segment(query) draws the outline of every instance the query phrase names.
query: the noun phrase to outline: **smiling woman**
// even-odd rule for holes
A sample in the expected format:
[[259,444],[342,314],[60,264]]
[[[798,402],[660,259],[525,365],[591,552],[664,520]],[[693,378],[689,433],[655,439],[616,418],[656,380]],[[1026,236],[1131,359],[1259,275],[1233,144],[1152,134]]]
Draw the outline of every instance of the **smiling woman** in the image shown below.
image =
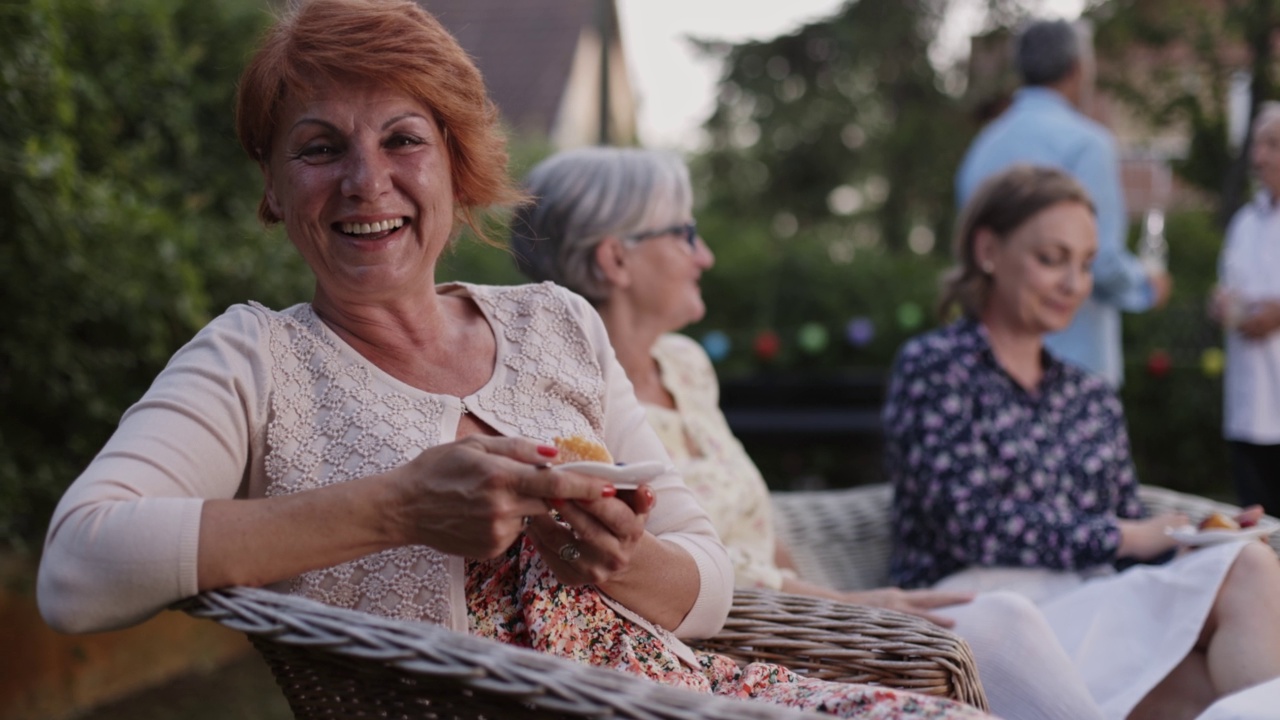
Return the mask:
[[[1037,603],[1106,718],[1193,717],[1219,698],[1266,682],[1267,697],[1280,697],[1280,602],[1257,600],[1280,597],[1280,565],[1270,548],[1254,541],[1209,546],[1170,559],[1180,543],[1167,532],[1188,523],[1178,512],[1147,516],[1141,502],[1119,398],[1105,380],[1060,360],[1045,348],[1044,335],[1065,327],[1090,290],[1089,263],[1098,243],[1092,208],[1081,185],[1058,169],[1017,165],[986,180],[965,207],[955,239],[956,267],[945,284],[942,309],[962,308],[959,320],[905,343],[896,360],[884,411],[887,473],[894,484],[892,579],[904,586],[975,591],[1003,589],[1019,592]],[[1237,518],[1242,524],[1257,520],[1263,509],[1254,505]],[[1273,717],[1274,703],[1261,714],[1232,717]]]
[[[812,680],[771,665],[740,667],[728,657],[696,653],[679,638],[705,638],[722,628],[732,599],[731,564],[706,515],[676,474],[613,352],[603,322],[586,300],[551,284],[498,287],[435,282],[437,261],[457,230],[489,205],[522,198],[506,173],[505,142],[477,71],[461,48],[419,4],[405,0],[302,0],[269,31],[239,84],[237,116],[241,145],[263,174],[262,220],[283,226],[315,276],[313,301],[277,311],[255,303],[232,306],[177,352],[55,509],[38,576],[39,605],[46,622],[64,632],[90,632],[132,625],[199,591],[238,585],[265,585],[340,607],[445,627],[690,689],[853,714],[872,703],[909,717],[977,717],[980,713],[949,701],[891,693]],[[559,455],[552,438],[571,436],[601,444],[618,463],[662,471],[625,495],[606,479],[549,464]],[[636,258],[660,252],[688,255],[688,245],[673,235],[628,247]],[[689,222],[685,211],[652,227]]]

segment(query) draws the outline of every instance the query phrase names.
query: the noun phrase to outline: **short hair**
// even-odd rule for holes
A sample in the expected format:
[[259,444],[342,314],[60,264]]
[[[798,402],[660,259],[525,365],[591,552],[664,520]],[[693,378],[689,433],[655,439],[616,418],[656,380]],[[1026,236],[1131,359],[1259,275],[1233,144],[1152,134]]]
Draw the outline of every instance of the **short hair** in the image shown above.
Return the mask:
[[526,177],[525,188],[531,199],[517,208],[511,227],[511,245],[519,270],[534,281],[551,280],[598,304],[607,298],[609,286],[596,264],[595,249],[608,236],[622,237],[663,227],[688,217],[692,211],[692,192],[688,169],[679,157],[666,151],[595,146],[568,150],[552,156],[535,166]]
[[1063,170],[1051,167],[1018,164],[990,177],[981,184],[962,211],[953,240],[954,266],[943,275],[938,311],[939,317],[946,321],[957,307],[964,315],[973,318],[979,317],[990,293],[992,278],[978,266],[975,250],[976,239],[979,229],[987,229],[1003,240],[1039,212],[1063,202],[1075,202],[1083,205],[1096,215],[1096,208],[1083,186]]
[[[413,0],[302,0],[268,29],[241,76],[236,99],[236,129],[241,146],[254,161],[267,163],[285,101],[292,95],[304,96],[320,80],[370,84],[404,93],[431,108],[446,145],[460,219],[484,238],[474,211],[487,206],[518,202],[522,198],[507,169],[506,138],[500,126],[496,107],[488,97],[480,72],[465,51],[438,21]],[[257,214],[267,226],[281,221],[268,207],[264,196]]]
[[1254,137],[1265,128],[1270,125],[1280,121],[1280,101],[1263,101],[1259,106],[1253,121],[1251,133]]
[[1015,48],[1015,64],[1024,84],[1034,86],[1052,85],[1065,77],[1083,60],[1086,49],[1082,31],[1066,20],[1042,20],[1029,23],[1017,36]]

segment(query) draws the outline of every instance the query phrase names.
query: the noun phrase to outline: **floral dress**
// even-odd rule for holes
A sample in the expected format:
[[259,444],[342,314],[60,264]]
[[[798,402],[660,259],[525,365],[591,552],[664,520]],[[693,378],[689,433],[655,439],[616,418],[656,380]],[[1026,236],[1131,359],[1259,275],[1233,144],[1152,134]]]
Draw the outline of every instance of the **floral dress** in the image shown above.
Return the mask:
[[742,668],[727,656],[696,652],[700,667],[688,667],[658,636],[618,615],[594,586],[563,586],[542,560],[527,537],[514,545],[506,554],[489,561],[468,561],[466,590],[471,634],[592,665],[630,673],[667,685],[700,692],[761,701],[843,717],[883,720],[943,718],[950,720],[990,717],[973,707],[945,699],[876,686],[845,684],[807,678],[778,665],[754,662]]

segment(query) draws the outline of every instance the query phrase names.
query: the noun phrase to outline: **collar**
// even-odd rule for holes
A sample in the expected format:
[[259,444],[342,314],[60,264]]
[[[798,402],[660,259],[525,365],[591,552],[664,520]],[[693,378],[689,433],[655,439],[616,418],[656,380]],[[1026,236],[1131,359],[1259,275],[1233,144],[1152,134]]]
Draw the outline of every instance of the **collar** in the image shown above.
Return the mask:
[[1280,200],[1271,194],[1267,189],[1264,188],[1257,191],[1251,203],[1260,213],[1269,214],[1276,210]]
[[[966,340],[976,352],[980,360],[991,370],[1005,377],[1012,386],[1027,393],[1024,388],[1011,377],[995,355],[987,328],[974,318],[965,317],[956,322],[956,330],[958,335]],[[1040,356],[1043,372],[1040,385],[1031,395],[1043,394],[1044,389],[1050,387],[1060,379],[1065,367],[1064,363],[1042,346]]]
[[1014,101],[1018,103],[1045,104],[1053,104],[1069,110],[1075,110],[1074,106],[1059,92],[1043,86],[1024,86],[1016,91],[1014,95]]

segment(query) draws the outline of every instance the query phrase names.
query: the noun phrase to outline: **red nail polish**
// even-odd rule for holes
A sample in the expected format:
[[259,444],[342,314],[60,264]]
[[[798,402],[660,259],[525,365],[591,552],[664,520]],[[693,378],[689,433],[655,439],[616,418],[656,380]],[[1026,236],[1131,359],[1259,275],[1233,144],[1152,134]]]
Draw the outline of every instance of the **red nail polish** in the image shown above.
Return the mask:
[[551,506],[558,509],[564,507],[565,503],[565,500],[561,498],[553,498],[548,501]]
[[601,498],[611,498],[616,496],[617,492],[616,487],[610,484],[603,487],[601,491]]
[[546,445],[539,445],[537,448],[537,453],[545,457],[555,457],[558,453],[558,448]]

